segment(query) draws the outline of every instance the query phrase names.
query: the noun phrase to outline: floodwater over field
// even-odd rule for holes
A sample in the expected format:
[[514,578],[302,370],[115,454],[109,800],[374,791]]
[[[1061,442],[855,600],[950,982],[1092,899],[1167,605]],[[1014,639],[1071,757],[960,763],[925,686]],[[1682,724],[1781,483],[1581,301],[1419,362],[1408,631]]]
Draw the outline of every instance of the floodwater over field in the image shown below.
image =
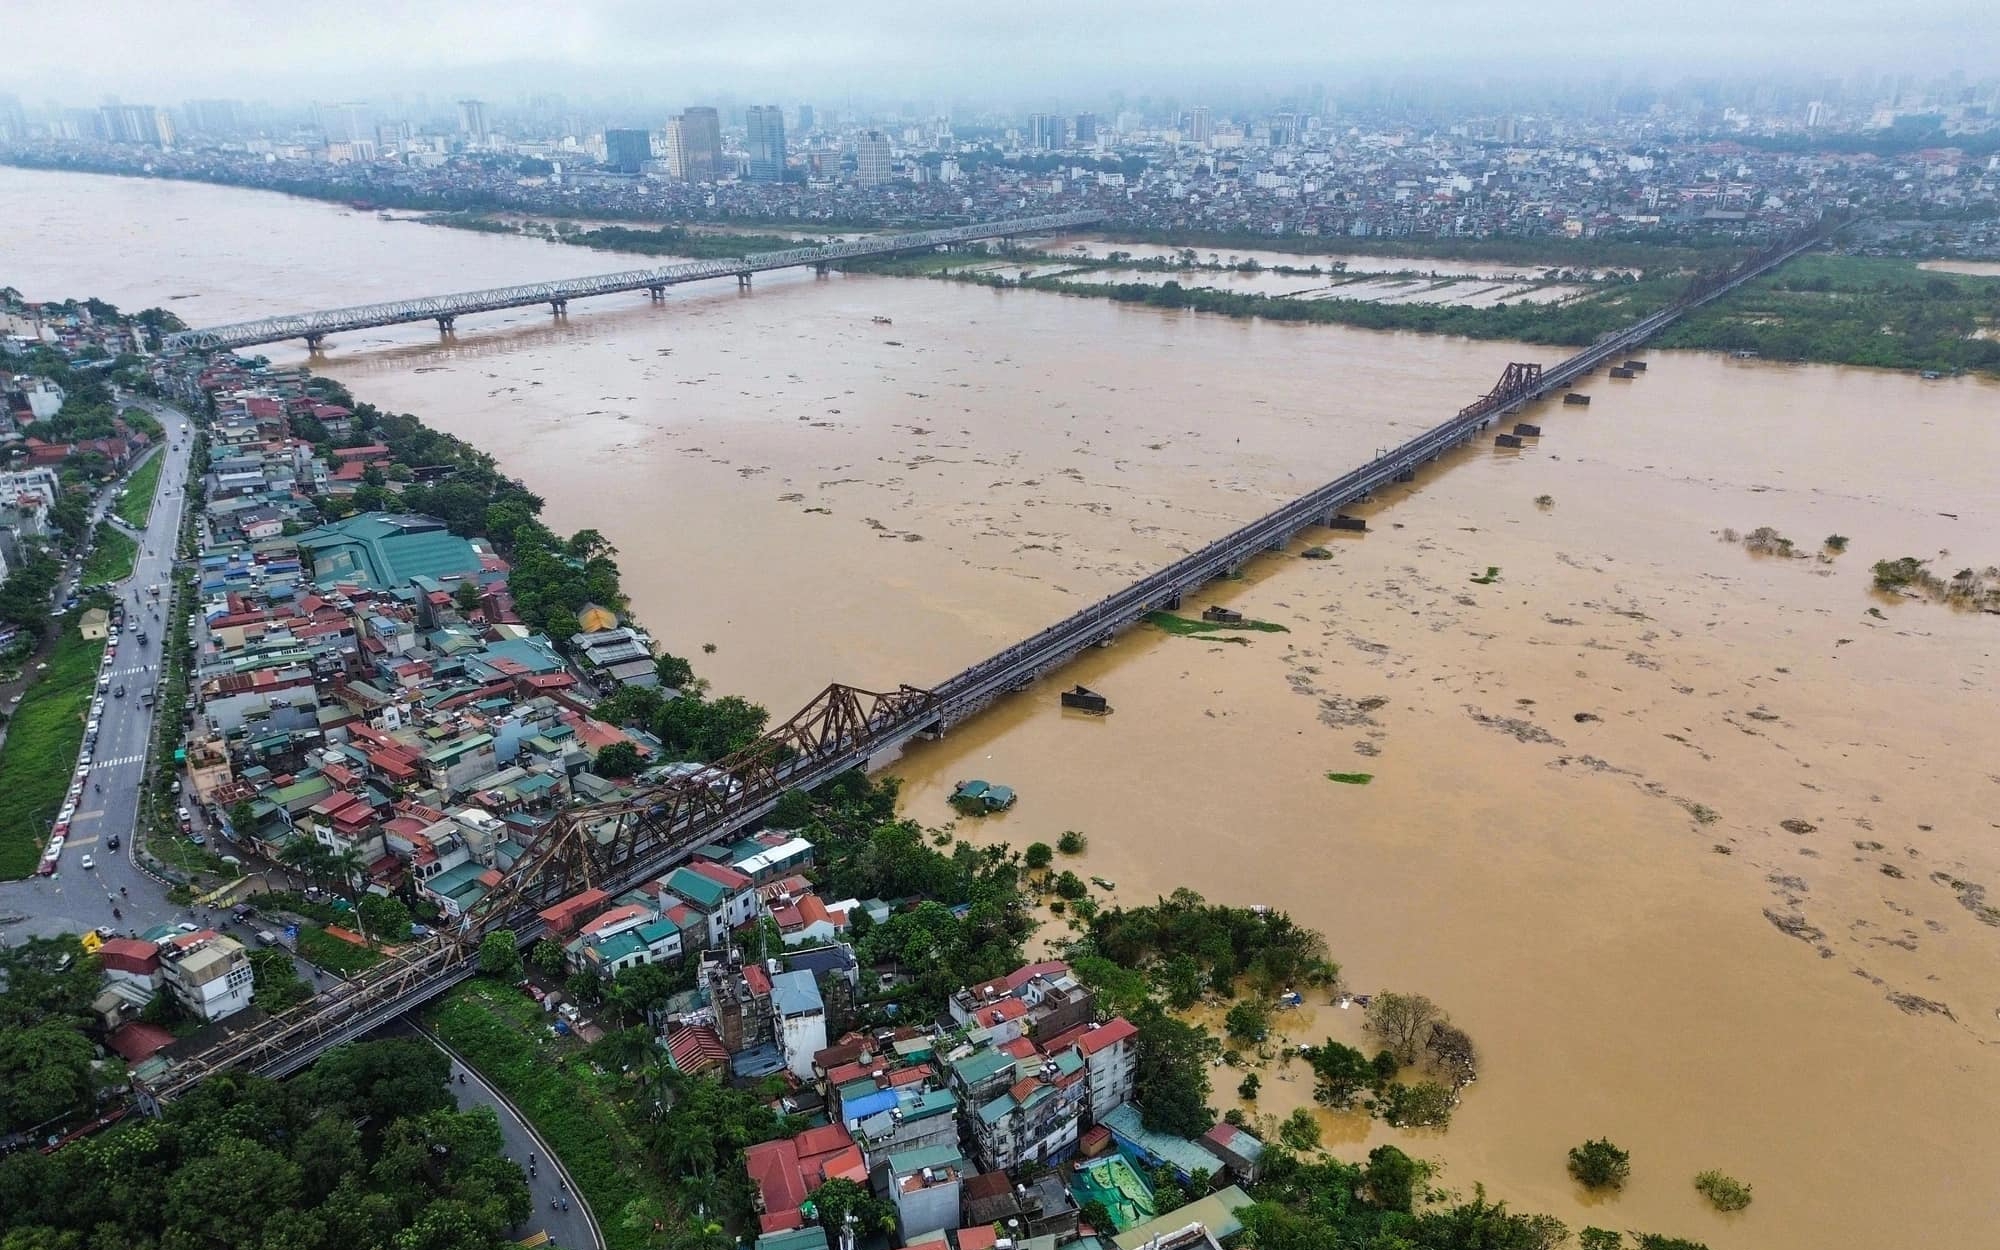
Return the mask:
[[[1351,1159],[1386,1137],[1445,1164],[1444,1181],[1583,1223],[1674,1232],[1729,1250],[1982,1244],[2000,1223],[1999,915],[2000,718],[1994,715],[2000,619],[1871,595],[1868,565],[1907,553],[1946,571],[2000,562],[2000,385],[1655,352],[1637,380],[1589,379],[1590,407],[1543,406],[1543,439],[1519,453],[1475,444],[1365,507],[1368,535],[1313,534],[1203,597],[1288,628],[1233,643],[1136,631],[897,762],[912,815],[942,823],[949,783],[973,775],[1017,787],[1020,805],[965,832],[1022,844],[1079,828],[1091,838],[1079,867],[1134,903],[1185,884],[1219,900],[1280,906],[1324,931],[1353,988],[1422,990],[1479,1042],[1482,1074],[1445,1134],[1405,1133],[1326,1116],[1332,1148]],[[827,680],[928,683],[1424,428],[1487,387],[1509,358],[1550,360],[1548,349],[1225,319],[923,280],[759,275],[757,289],[682,287],[661,307],[618,299],[468,320],[454,341],[417,326],[341,338],[320,365],[359,395],[477,441],[547,497],[553,525],[599,527],[617,546],[638,615],[716,684],[788,712]],[[609,268],[604,256],[523,239],[431,230],[250,192],[0,171],[0,210],[52,228],[0,262],[0,280],[36,297],[94,294],[135,307],[183,294],[199,321]],[[1591,1204],[1562,1171],[1567,1147],[1603,1134],[1634,1153],[1624,1195]],[[1292,1042],[1358,1038],[1356,1016],[1321,1001],[1280,1019]],[[1737,1217],[1708,1212],[1688,1182],[1708,1167],[1751,1181],[1757,1202]],[[1717,535],[1769,525],[1796,541],[1803,559],[1757,556]],[[1267,1072],[1259,1112],[1283,1114],[1308,1094],[1297,1067]],[[1055,690],[1081,680],[1117,709],[1099,720],[1058,711]],[[1816,559],[1821,537],[1849,536],[1845,554]],[[1217,1070],[1219,1107],[1239,1074]]]
[[1936,272],[1985,277],[2000,277],[2000,262],[1994,262],[1963,260],[1936,260],[1919,262],[1919,268]]
[[1234,265],[1252,260],[1266,268],[1281,266],[1302,269],[1317,265],[1324,271],[1343,264],[1350,273],[1392,273],[1411,272],[1440,276],[1466,276],[1524,280],[1539,278],[1557,266],[1514,265],[1480,260],[1452,259],[1422,255],[1396,256],[1344,253],[1335,242],[1326,252],[1297,252],[1207,247],[1185,249],[1164,245],[1065,236],[1051,239],[1022,241],[1049,252],[1102,259],[1117,251],[1138,260],[1178,260],[1186,250],[1194,251],[1196,265]]

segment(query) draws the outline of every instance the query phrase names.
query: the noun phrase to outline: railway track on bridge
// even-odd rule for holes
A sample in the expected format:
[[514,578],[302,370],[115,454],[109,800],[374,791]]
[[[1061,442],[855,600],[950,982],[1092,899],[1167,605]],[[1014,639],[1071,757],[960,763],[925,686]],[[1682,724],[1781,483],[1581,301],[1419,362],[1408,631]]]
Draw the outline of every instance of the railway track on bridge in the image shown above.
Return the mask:
[[1491,422],[1551,393],[1639,346],[1679,317],[1823,242],[1826,224],[1762,251],[1729,272],[1701,279],[1675,303],[1553,365],[1512,364],[1492,390],[1433,428],[930,689],[910,687],[878,694],[833,684],[794,718],[706,774],[649,789],[629,801],[567,813],[450,936],[429,939],[314,1000],[248,1028],[178,1066],[143,1096],[157,1106],[214,1072],[235,1067],[277,1077],[298,1071],[331,1046],[354,1040],[474,974],[480,936],[504,927],[525,947],[545,932],[537,911],[584,888],[597,887],[616,895],[658,875],[699,847],[763,820],[786,789],[812,787],[892,751],[916,736],[935,736],[1161,608],[1178,606],[1182,596],[1264,552],[1279,549],[1306,527],[1328,523],[1341,510],[1470,440]]

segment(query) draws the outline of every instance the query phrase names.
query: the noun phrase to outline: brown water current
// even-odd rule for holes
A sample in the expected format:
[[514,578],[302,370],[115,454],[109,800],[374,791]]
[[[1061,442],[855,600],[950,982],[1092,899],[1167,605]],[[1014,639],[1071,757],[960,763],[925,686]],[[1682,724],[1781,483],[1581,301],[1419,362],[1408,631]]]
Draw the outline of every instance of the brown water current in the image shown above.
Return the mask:
[[[1313,533],[1201,596],[1287,628],[1235,642],[1138,630],[895,763],[912,816],[942,824],[951,783],[975,775],[1019,789],[1018,808],[961,832],[1020,844],[1080,828],[1091,840],[1077,870],[1113,879],[1127,903],[1189,884],[1215,900],[1281,906],[1324,933],[1352,988],[1427,992],[1479,1042],[1482,1072],[1446,1133],[1407,1133],[1324,1113],[1330,1147],[1347,1159],[1386,1139],[1444,1163],[1443,1181],[1583,1223],[1679,1233],[1721,1249],[1988,1245],[2000,1223],[2000,895],[2000,618],[1871,593],[1870,563],[1915,554],[1944,572],[2000,562],[2000,385],[1656,351],[1636,380],[1588,379],[1591,406],[1541,405],[1542,438],[1516,453],[1477,443],[1363,507],[1368,535]],[[715,683],[788,713],[827,681],[930,683],[1427,426],[1488,387],[1508,359],[1553,359],[1551,349],[1228,319],[919,280],[760,275],[755,292],[683,287],[660,307],[617,299],[468,320],[444,342],[427,325],[342,337],[316,365],[366,398],[475,441],[546,498],[552,525],[600,528],[617,546],[636,614]],[[49,224],[35,248],[0,253],[0,280],[36,297],[99,294],[124,306],[168,301],[196,322],[620,267],[624,259],[517,238],[437,230],[250,192],[0,171],[0,210]],[[1621,1197],[1588,1200],[1563,1172],[1568,1147],[1604,1134],[1633,1153],[1633,1181]],[[1288,1041],[1360,1040],[1358,1018],[1320,1000],[1280,1019]],[[1708,1211],[1689,1179],[1709,1167],[1753,1183],[1756,1203],[1735,1217]],[[1270,1067],[1257,1111],[1281,1115],[1310,1097],[1302,1068]],[[1718,535],[1769,525],[1795,541],[1799,559],[1758,555]],[[1078,680],[1110,696],[1112,716],[1063,714],[1054,692]],[[1231,1105],[1239,1072],[1217,1069],[1217,1106]]]

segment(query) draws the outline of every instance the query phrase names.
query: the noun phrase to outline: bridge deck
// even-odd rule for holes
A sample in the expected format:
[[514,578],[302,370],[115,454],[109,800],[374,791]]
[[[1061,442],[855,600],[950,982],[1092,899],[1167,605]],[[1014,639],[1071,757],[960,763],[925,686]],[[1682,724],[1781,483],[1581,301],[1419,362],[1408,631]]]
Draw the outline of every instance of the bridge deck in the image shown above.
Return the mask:
[[163,350],[229,350],[297,338],[313,341],[340,332],[434,319],[450,320],[463,315],[633,291],[654,290],[688,282],[884,255],[958,242],[1071,229],[1102,221],[1101,212],[1069,212],[894,235],[736,257],[682,262],[660,267],[282,316],[170,334],[163,341]]
[[[738,798],[713,806],[666,806],[665,799],[645,797],[604,814],[606,820],[636,822],[629,855],[600,884],[614,895],[654,877],[697,847],[749,826],[767,814],[785,788],[811,788],[926,732],[941,731],[1157,609],[1315,524],[1471,437],[1496,417],[1522,403],[1541,398],[1597,366],[1637,347],[1685,312],[1728,292],[1822,241],[1817,229],[1760,254],[1726,276],[1705,281],[1676,303],[1544,370],[1513,366],[1491,393],[1406,443],[951,678],[932,691],[838,731],[821,750],[787,757],[764,771]],[[354,1039],[473,974],[470,946],[433,938],[331,993],[263,1023],[182,1064],[153,1094],[159,1101],[173,1097],[212,1071],[239,1065],[271,1076],[296,1072],[327,1048]],[[536,909],[556,901],[563,889],[557,880],[519,882],[504,912],[480,917],[479,929],[511,928],[524,946],[544,931]]]

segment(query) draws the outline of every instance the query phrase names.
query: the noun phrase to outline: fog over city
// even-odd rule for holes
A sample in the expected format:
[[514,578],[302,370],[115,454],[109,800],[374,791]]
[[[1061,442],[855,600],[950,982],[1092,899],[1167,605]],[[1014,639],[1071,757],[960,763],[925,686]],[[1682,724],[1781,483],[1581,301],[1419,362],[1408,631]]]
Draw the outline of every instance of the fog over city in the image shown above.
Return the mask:
[[95,0],[85,5],[43,6],[9,18],[9,54],[0,87],[24,97],[76,101],[108,93],[150,98],[211,91],[288,103],[328,92],[552,90],[666,102],[721,92],[811,91],[877,98],[906,93],[946,94],[962,103],[1015,102],[1038,94],[1093,101],[1107,91],[1270,92],[1298,83],[1405,74],[1465,74],[1472,84],[1518,77],[1590,79],[1772,71],[1818,76],[1899,72],[1988,74],[2000,63],[2000,7],[1987,0],[1690,0],[1676,5],[1607,7],[1584,0],[1420,0],[1398,5],[1300,0],[1244,8],[1171,0],[1023,0],[1003,5],[929,4],[898,0],[859,0],[835,6],[583,0],[564,4],[447,0],[415,5],[389,0],[306,7],[267,0]]

